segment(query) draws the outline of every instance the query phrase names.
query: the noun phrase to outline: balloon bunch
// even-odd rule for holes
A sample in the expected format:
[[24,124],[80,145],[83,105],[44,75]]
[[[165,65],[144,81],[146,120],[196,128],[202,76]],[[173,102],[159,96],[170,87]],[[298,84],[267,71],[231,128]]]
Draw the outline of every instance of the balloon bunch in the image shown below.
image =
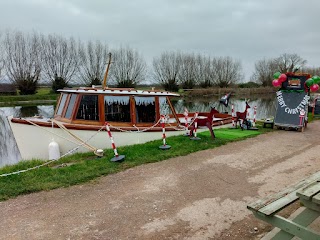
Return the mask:
[[316,92],[319,88],[318,82],[319,84],[320,82],[320,77],[318,76],[314,76],[311,78],[307,79],[307,82],[306,80],[305,84],[312,92]]
[[281,86],[282,83],[287,80],[287,76],[286,74],[282,74],[279,72],[275,72],[273,76],[274,80],[273,79],[272,84],[274,87],[278,87]]

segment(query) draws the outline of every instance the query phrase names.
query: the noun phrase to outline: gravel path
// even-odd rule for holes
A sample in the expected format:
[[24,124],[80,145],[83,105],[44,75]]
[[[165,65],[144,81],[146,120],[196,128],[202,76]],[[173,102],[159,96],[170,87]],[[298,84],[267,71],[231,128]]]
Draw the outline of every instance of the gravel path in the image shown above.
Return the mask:
[[138,167],[116,174],[104,177],[86,184],[60,189],[26,195],[0,203],[0,239],[87,239],[160,239],[258,239],[271,229],[270,226],[254,218],[250,211],[246,209],[247,203],[281,190],[286,186],[298,181],[320,169],[319,152],[319,140],[320,120],[310,124],[304,133],[280,130],[243,141],[229,144],[221,147]]

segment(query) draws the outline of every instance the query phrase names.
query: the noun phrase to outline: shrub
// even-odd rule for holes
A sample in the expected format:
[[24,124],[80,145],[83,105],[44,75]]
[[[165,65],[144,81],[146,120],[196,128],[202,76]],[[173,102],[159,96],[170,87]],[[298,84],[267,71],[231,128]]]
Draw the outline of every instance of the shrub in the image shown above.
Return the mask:
[[52,91],[56,93],[58,91],[56,90],[62,89],[66,87],[68,87],[68,85],[65,80],[64,78],[60,77],[55,77],[55,78],[52,84]]
[[245,82],[247,83],[242,83],[238,84],[238,87],[241,88],[255,88],[260,87],[260,84],[253,82]]

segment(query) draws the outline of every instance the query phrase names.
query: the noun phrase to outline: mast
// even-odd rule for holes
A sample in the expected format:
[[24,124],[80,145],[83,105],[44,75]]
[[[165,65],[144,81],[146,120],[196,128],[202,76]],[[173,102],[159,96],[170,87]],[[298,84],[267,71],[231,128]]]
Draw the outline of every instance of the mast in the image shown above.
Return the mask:
[[111,53],[109,53],[109,59],[106,70],[104,77],[103,84],[103,89],[107,88],[108,87],[106,83],[107,83],[107,78],[109,70],[109,69],[111,62]]

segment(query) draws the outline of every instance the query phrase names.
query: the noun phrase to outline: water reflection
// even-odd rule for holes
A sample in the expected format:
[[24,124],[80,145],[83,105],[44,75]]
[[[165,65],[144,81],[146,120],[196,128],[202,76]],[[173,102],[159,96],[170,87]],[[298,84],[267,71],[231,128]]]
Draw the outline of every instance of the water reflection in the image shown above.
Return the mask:
[[5,115],[5,114],[1,109],[0,112],[0,167],[4,166],[5,165],[14,164],[18,162],[21,157],[19,152],[14,138],[11,131],[10,132],[10,127]]
[[[16,117],[28,117],[38,115],[51,118],[54,113],[54,105],[39,105],[33,106],[0,107],[0,167],[11,164],[17,163],[21,158],[13,136],[6,116],[12,115]],[[241,112],[245,110],[245,99],[236,99],[231,96],[229,104],[226,108],[223,104],[219,104],[220,98],[216,97],[210,98],[184,99],[175,99],[171,102],[178,113],[183,113],[185,108],[187,108],[189,112],[201,112],[210,111],[211,107],[215,107],[220,112],[227,112],[231,113],[233,104],[234,108],[234,112],[239,111]],[[275,112],[276,100],[274,95],[260,96],[258,98],[252,98],[249,103],[251,107],[249,110],[250,118],[253,118],[254,110],[254,106],[257,106],[256,119],[260,119],[274,116]]]
[[30,106],[2,107],[0,109],[0,167],[7,165],[11,165],[17,163],[21,158],[20,154],[18,149],[13,135],[12,134],[9,123],[6,117],[12,115],[18,117],[27,117],[36,115],[40,115],[46,117],[52,117],[54,112],[54,105],[44,106],[34,106],[28,107]]
[[38,106],[22,106],[20,109],[20,116],[33,116],[38,115]]
[[[174,103],[175,110],[176,108],[177,113],[183,113],[185,108],[187,108],[189,112],[203,112],[210,111],[211,107],[215,107],[219,112],[225,112],[232,113],[232,104],[234,108],[234,112],[243,112],[245,109],[245,99],[230,99],[229,103],[227,107],[219,103],[219,99],[195,99],[191,100],[181,99]],[[256,107],[256,119],[260,119],[267,118],[274,116],[276,107],[276,102],[274,96],[268,96],[270,97],[258,98],[249,100],[250,109],[248,109],[249,113],[249,117],[253,118],[254,112],[254,107]]]

